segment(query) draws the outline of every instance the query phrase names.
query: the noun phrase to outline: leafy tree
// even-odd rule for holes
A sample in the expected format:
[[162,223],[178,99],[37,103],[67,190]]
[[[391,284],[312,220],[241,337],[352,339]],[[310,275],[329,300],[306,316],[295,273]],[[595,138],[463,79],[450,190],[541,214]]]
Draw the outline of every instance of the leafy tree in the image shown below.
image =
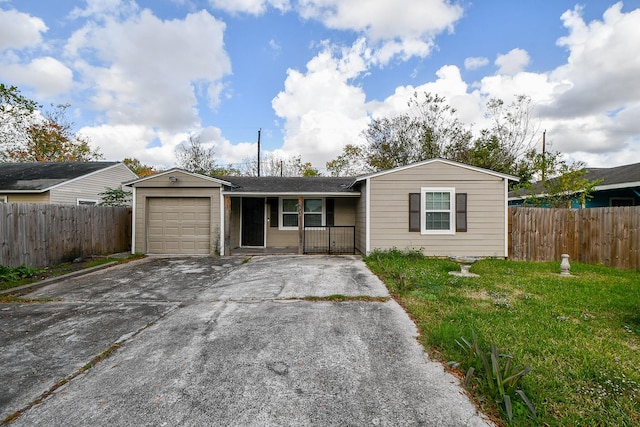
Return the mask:
[[156,173],[161,172],[160,171],[151,166],[143,164],[136,158],[124,158],[123,162],[130,170],[140,177],[150,176]]
[[0,83],[0,147],[4,148],[26,138],[26,130],[32,122],[34,112],[41,107],[35,102],[24,97],[16,86],[10,86]]
[[466,126],[459,120],[456,110],[449,105],[444,97],[427,93],[420,95],[415,93],[408,103],[411,112],[388,118],[374,119],[363,132],[366,143],[360,146],[347,145],[337,158],[327,163],[328,172],[334,176],[359,174],[382,170],[439,157],[518,176],[528,179],[533,173],[526,168],[531,166],[526,157],[534,147],[536,127],[531,125],[532,107],[530,98],[523,95],[516,97],[515,101],[506,106],[502,100],[492,99],[487,102],[487,115],[491,120],[490,127],[481,131],[480,135],[474,139],[470,127]]
[[52,162],[75,161],[89,161],[104,158],[98,149],[92,150],[89,144],[89,139],[73,132],[74,123],[67,119],[66,112],[70,105],[62,104],[44,112],[42,119],[37,119],[27,127],[27,139],[6,148],[4,155],[7,160],[19,162]]
[[311,166],[313,165],[309,162],[307,162],[303,164],[301,162],[299,170],[300,176],[305,177],[314,177],[321,176],[320,172],[315,168]]
[[527,184],[517,192],[529,194],[525,197],[524,204],[526,205],[559,208],[570,208],[574,202],[581,206],[585,205],[587,200],[591,199],[595,188],[602,180],[590,180],[586,178],[587,172],[584,162],[577,162],[569,163],[562,159],[561,152],[531,153],[528,158],[540,177],[545,170],[545,179],[532,184]]
[[330,175],[335,177],[342,176],[355,176],[361,174],[370,172],[371,168],[367,163],[364,155],[365,147],[348,144],[343,148],[343,152],[336,158],[326,163],[326,168]]
[[205,175],[210,175],[216,168],[215,156],[213,147],[206,147],[201,141],[199,135],[195,135],[191,134],[188,143],[182,143],[176,147],[177,166],[188,171]]
[[210,176],[216,176],[220,177],[229,176],[238,176],[242,175],[240,169],[229,166],[216,166],[215,168],[211,170]]
[[101,197],[100,206],[104,206],[125,207],[131,206],[132,192],[124,190],[120,188],[111,188],[107,187],[107,188],[104,192],[99,194]]

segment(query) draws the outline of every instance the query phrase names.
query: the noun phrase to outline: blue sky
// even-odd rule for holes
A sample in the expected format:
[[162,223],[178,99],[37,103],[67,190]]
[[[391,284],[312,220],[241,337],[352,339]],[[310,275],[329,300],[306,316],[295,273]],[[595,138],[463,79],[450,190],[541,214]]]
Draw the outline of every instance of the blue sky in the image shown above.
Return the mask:
[[112,161],[134,156],[145,163],[163,167],[174,166],[176,146],[195,134],[214,148],[219,164],[236,164],[255,155],[258,128],[262,129],[262,148],[281,156],[300,156],[323,172],[325,162],[337,156],[345,144],[362,142],[361,133],[370,119],[405,112],[408,99],[415,91],[439,93],[458,109],[461,118],[479,130],[484,124],[483,108],[489,98],[498,97],[508,102],[519,94],[529,95],[535,102],[534,116],[540,129],[546,129],[548,140],[569,159],[585,161],[589,166],[609,166],[640,161],[640,31],[640,1],[555,1],[323,0],[0,0],[0,82],[18,86],[24,94],[42,103],[71,103],[77,128]]

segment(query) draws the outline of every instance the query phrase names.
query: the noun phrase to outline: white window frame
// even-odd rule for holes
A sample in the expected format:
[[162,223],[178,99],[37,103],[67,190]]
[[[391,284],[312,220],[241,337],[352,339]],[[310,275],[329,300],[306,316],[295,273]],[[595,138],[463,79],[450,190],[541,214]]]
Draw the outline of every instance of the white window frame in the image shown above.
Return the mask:
[[77,198],[76,205],[79,206],[97,206],[100,200],[92,199]]
[[[456,213],[456,207],[455,202],[456,200],[455,187],[421,187],[421,235],[455,235]],[[426,228],[426,218],[427,214],[426,203],[426,193],[450,193],[450,205],[448,210],[433,210],[433,212],[449,212],[449,229],[437,230],[430,230]]]
[[[283,200],[293,200],[298,201],[298,197],[279,197],[279,209],[278,213],[279,217],[278,228],[280,230],[299,230],[297,225],[293,227],[289,226],[284,226],[284,214],[292,214],[292,212],[283,212]],[[309,212],[309,214],[321,214],[321,223],[323,227],[325,225],[326,217],[326,199],[323,197],[310,197],[303,199],[303,226],[304,224],[304,219],[306,215],[304,211],[304,200],[321,200],[322,205],[322,209],[321,213]],[[296,209],[296,215],[298,213]]]

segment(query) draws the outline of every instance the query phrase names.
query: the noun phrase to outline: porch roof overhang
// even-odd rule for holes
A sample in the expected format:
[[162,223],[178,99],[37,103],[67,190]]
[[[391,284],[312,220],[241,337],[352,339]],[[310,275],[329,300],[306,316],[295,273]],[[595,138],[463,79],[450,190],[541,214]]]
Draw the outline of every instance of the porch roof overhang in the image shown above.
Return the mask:
[[355,198],[360,197],[361,193],[353,191],[347,193],[343,192],[332,192],[334,193],[326,192],[253,192],[231,191],[222,191],[222,194],[235,197],[296,197],[300,196],[307,197],[329,197],[334,198],[341,197],[346,198],[351,197]]

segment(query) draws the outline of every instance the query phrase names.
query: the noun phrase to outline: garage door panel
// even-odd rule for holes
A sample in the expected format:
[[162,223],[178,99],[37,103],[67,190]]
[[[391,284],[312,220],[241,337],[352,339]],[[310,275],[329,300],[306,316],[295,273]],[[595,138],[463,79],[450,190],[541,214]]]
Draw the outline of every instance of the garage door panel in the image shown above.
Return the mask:
[[208,254],[210,250],[210,234],[211,202],[209,198],[148,198],[148,250],[152,253],[181,254]]

